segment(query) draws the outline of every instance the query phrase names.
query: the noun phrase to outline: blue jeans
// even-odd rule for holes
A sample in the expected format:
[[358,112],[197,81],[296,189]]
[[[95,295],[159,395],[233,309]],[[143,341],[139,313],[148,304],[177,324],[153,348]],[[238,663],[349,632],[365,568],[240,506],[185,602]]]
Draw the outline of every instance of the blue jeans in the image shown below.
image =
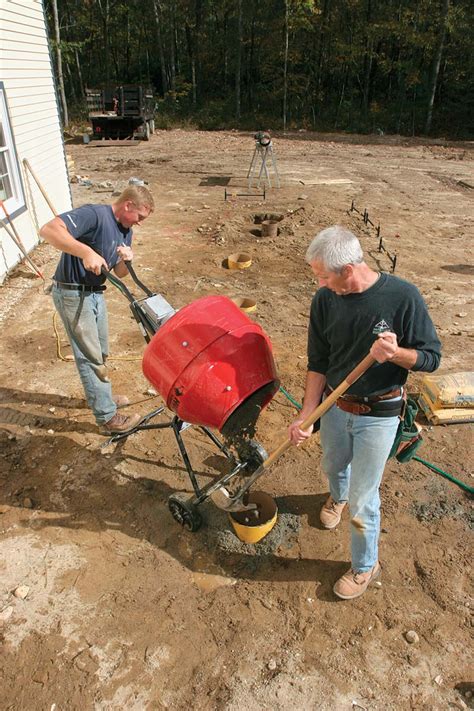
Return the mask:
[[63,323],[71,345],[76,364],[83,386],[87,402],[93,413],[98,424],[105,423],[115,415],[117,408],[112,398],[112,390],[110,382],[105,382],[99,378],[95,369],[103,365],[108,354],[108,325],[106,303],[102,292],[85,293],[78,290],[66,290],[53,285],[52,292],[53,301]]
[[351,521],[351,556],[353,569],[358,572],[368,572],[378,561],[378,544],[380,524],[380,502],[379,489],[385,465],[396,434],[399,422],[399,417],[377,417],[354,415],[343,411],[334,404],[322,418],[320,434],[323,452],[322,467],[328,477],[331,497],[337,502],[349,502]]

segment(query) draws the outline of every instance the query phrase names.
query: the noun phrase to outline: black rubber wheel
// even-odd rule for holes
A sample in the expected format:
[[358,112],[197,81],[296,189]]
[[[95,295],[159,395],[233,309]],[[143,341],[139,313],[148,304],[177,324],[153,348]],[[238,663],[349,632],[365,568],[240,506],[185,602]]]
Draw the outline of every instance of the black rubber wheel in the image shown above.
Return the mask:
[[146,121],[144,125],[144,133],[143,140],[148,141],[149,141],[150,137],[150,127],[148,122]]
[[177,494],[174,494],[169,497],[168,502],[169,509],[173,517],[182,527],[191,532],[195,532],[202,526],[202,517],[197,508],[188,502],[189,500]]

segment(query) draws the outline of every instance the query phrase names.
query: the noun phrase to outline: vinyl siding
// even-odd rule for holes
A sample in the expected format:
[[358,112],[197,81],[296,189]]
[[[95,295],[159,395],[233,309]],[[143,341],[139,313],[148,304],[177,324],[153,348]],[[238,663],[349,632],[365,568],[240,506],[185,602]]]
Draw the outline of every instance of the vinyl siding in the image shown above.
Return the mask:
[[[23,185],[27,210],[20,211],[12,217],[15,227],[29,253],[38,244],[37,229],[54,216],[31,175],[24,168],[22,161],[27,159],[58,213],[68,209],[72,206],[66,166],[65,155],[46,30],[42,0],[1,0],[0,5],[0,80],[3,84]],[[0,283],[4,278],[6,273],[22,259],[21,253],[0,225]],[[4,219],[4,213],[0,208],[0,218]]]

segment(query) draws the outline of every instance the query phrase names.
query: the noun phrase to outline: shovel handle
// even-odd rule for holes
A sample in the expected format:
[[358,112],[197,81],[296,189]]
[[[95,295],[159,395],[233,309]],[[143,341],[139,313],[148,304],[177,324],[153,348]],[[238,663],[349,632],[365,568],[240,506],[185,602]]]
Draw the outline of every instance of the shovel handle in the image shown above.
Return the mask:
[[0,199],[0,207],[3,211],[12,230],[12,233],[2,219],[2,225],[12,241],[23,255],[26,261],[35,274],[44,280],[44,277],[42,273],[29,256],[18,232],[11,218],[3,200]]
[[[347,391],[376,361],[369,353],[346,377],[307,417],[300,425],[301,430],[306,430],[312,425],[324,414],[329,410],[339,397]],[[272,465],[274,461],[290,447],[292,443],[290,439],[286,439],[274,450],[262,464],[262,469],[266,469]]]
[[28,160],[24,157],[23,162],[25,167],[30,173],[35,181],[39,189],[46,201],[48,205],[55,217],[59,215],[58,214],[55,208],[36,174],[33,170]]

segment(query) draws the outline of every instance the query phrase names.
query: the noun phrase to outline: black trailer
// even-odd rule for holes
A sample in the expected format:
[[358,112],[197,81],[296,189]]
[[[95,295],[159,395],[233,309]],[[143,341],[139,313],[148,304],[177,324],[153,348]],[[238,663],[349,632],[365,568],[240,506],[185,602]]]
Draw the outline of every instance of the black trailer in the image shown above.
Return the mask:
[[92,140],[131,140],[138,139],[147,140],[154,131],[155,102],[152,89],[137,85],[125,85],[116,87],[109,87],[102,89],[86,89],[86,94],[89,118],[92,124]]

